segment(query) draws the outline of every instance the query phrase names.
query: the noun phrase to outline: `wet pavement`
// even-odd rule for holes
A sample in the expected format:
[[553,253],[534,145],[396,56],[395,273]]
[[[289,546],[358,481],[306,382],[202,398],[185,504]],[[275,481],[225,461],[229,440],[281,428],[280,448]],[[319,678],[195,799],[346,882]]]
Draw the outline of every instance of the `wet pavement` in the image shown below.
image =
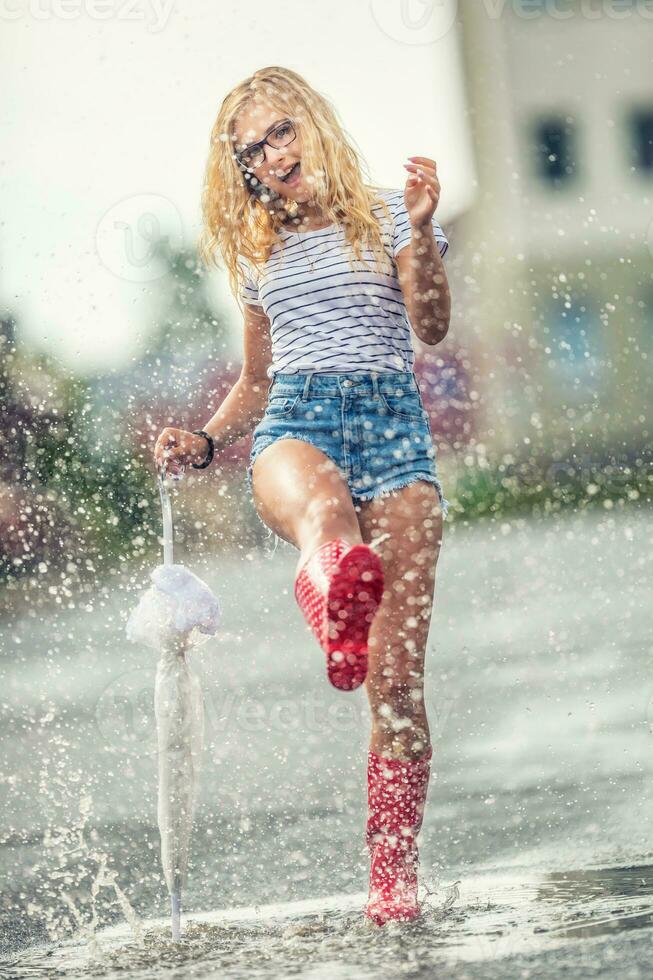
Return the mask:
[[[434,748],[434,772],[420,841],[427,908],[421,922],[378,931],[361,920],[368,864],[363,845],[368,715],[363,692],[337,693],[326,681],[323,658],[291,596],[296,552],[285,544],[271,557],[257,553],[187,562],[217,593],[225,614],[220,634],[192,655],[205,692],[208,741],[185,900],[185,940],[178,948],[168,942],[156,823],[156,759],[152,705],[155,657],[124,639],[124,624],[144,577],[87,605],[29,617],[0,632],[5,668],[1,731],[3,764],[2,902],[3,975],[13,977],[98,975],[240,977],[429,977],[439,970],[450,977],[561,976],[647,976],[653,911],[652,799],[653,679],[650,668],[650,593],[653,519],[640,508],[533,521],[518,519],[445,529],[427,657],[427,691]],[[78,935],[67,939],[76,916]]]

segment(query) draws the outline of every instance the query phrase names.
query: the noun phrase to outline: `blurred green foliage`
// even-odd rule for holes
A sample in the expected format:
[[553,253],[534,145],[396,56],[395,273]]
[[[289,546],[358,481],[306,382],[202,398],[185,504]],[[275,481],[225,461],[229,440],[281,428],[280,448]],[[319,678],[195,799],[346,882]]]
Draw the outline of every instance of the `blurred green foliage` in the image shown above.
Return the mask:
[[[186,391],[198,381],[199,367],[208,363],[224,332],[224,323],[208,299],[206,275],[193,250],[172,251],[164,239],[155,247],[168,268],[155,291],[147,350],[123,371],[82,379],[52,356],[21,344],[16,319],[8,312],[0,320],[0,579],[10,586],[35,575],[50,578],[55,574],[69,582],[68,593],[80,579],[95,577],[100,568],[113,567],[156,553],[160,531],[160,508],[151,453],[162,405],[181,416],[188,403]],[[169,405],[176,392],[182,407]]]
[[[43,353],[33,358],[14,355],[12,369],[21,380],[14,386],[6,386],[2,406],[3,430],[13,438],[4,440],[6,450],[0,472],[2,500],[2,549],[0,553],[0,576],[5,580],[57,569],[93,574],[104,564],[127,560],[145,551],[145,542],[158,534],[158,516],[147,503],[152,491],[152,471],[125,446],[112,453],[97,454],[95,443],[97,437],[90,408],[93,394],[91,384],[64,372],[54,360]],[[25,398],[25,379],[36,375],[47,387],[50,395],[45,403]]]
[[653,495],[653,472],[647,458],[585,461],[582,466],[575,466],[571,458],[567,461],[557,461],[530,454],[529,458],[507,465],[499,459],[486,459],[483,466],[469,467],[455,480],[450,492],[445,493],[450,504],[448,519],[454,522],[490,516],[507,519],[514,516],[543,517],[563,511],[580,511],[598,508],[608,511],[626,505],[650,505]]

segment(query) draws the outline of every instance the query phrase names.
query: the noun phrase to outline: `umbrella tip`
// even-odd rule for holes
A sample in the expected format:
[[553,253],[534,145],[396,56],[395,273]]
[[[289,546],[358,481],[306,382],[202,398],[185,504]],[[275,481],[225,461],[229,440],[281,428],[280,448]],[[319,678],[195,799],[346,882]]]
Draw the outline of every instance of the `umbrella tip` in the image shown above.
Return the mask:
[[181,897],[177,894],[171,894],[171,921],[172,941],[176,942],[180,940],[181,929],[180,926],[181,902]]

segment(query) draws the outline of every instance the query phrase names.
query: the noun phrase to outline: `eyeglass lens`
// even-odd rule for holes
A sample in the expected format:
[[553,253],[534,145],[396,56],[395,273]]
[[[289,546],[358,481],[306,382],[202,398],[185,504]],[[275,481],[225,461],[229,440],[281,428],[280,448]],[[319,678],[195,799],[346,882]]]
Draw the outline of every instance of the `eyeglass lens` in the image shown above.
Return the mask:
[[288,121],[281,124],[268,135],[265,140],[248,150],[243,151],[239,156],[240,160],[247,166],[256,168],[261,165],[265,159],[265,143],[267,143],[275,148],[281,148],[292,142],[296,137],[295,131],[291,123]]

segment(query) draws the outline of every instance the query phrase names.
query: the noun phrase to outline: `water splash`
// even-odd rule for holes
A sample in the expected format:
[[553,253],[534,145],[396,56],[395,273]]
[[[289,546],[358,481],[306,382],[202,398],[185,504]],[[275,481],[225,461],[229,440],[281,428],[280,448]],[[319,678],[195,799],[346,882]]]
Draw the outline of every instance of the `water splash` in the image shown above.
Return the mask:
[[42,812],[47,822],[42,834],[40,860],[33,866],[33,875],[45,882],[44,888],[28,906],[28,913],[32,919],[42,922],[51,941],[58,942],[71,937],[84,944],[90,959],[101,959],[102,952],[97,939],[98,931],[105,926],[118,908],[135,939],[140,940],[143,931],[139,918],[118,882],[118,874],[110,865],[110,856],[92,841],[95,831],[90,829],[95,821],[90,777],[70,769],[68,751],[70,743],[58,730],[62,722],[54,705],[50,705],[38,722],[48,748],[39,771],[39,793],[42,804]]

